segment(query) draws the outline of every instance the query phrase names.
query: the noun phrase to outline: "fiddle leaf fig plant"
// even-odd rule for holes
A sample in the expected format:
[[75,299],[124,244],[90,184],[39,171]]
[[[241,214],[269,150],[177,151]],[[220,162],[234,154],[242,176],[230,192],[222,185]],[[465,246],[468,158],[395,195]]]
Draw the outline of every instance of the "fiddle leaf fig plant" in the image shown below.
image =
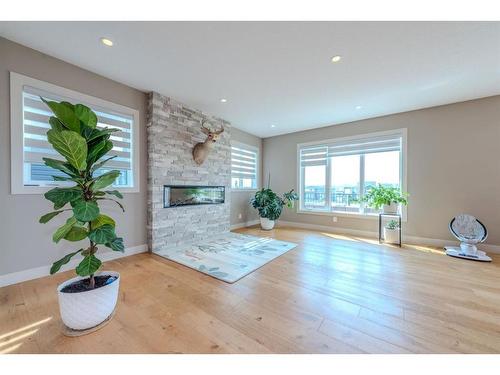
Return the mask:
[[115,251],[124,252],[123,239],[115,235],[115,221],[110,217],[101,213],[98,203],[103,200],[110,200],[118,204],[124,212],[123,206],[116,200],[109,197],[123,198],[118,190],[105,190],[120,176],[120,171],[112,170],[100,175],[96,172],[116,156],[106,157],[106,155],[114,146],[109,136],[118,129],[107,128],[101,129],[97,128],[97,116],[91,109],[81,104],[74,105],[68,102],[47,101],[41,98],[54,114],[49,120],[50,129],[47,133],[48,142],[65,160],[43,158],[45,165],[64,173],[65,177],[53,176],[54,180],[67,182],[73,186],[53,188],[44,194],[45,198],[53,203],[54,211],[44,215],[39,219],[39,223],[46,223],[62,213],[66,213],[70,215],[64,224],[55,231],[52,239],[56,243],[62,240],[77,242],[88,238],[88,246],[68,254],[53,264],[50,270],[50,275],[55,273],[79,253],[83,258],[76,268],[76,273],[80,276],[88,276],[90,289],[95,287],[94,275],[102,263],[95,255],[98,250],[98,245],[103,245]]

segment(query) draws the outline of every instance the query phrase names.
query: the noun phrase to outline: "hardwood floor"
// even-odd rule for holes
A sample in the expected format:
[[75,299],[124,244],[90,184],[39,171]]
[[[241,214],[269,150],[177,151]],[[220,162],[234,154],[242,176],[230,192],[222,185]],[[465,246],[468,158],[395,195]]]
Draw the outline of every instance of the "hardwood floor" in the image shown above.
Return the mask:
[[70,277],[71,272],[6,287],[0,289],[0,352],[25,353],[487,353],[500,352],[500,257],[496,256],[493,263],[485,264],[446,257],[441,251],[425,247],[407,246],[403,249],[379,245],[373,240],[291,228],[282,228],[264,232],[255,227],[238,231],[300,243],[297,247],[234,284],[228,284],[154,255],[142,254],[108,262],[104,268],[119,271],[122,276],[120,297],[116,315],[106,327],[90,335],[76,338],[64,337],[61,332],[55,288],[57,284]]

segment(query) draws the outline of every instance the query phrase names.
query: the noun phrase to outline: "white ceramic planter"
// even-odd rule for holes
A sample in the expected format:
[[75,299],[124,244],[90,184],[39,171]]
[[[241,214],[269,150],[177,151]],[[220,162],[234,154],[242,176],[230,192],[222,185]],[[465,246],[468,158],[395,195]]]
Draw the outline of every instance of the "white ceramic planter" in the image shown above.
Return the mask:
[[388,243],[399,243],[399,228],[397,229],[389,229],[385,227],[384,228],[384,241]]
[[59,285],[57,289],[59,302],[60,312],[62,320],[67,327],[76,330],[85,330],[97,326],[108,318],[112,313],[115,308],[117,302],[119,289],[120,275],[118,272],[110,271],[103,271],[95,274],[96,276],[103,275],[108,275],[117,277],[117,279],[111,283],[102,287],[87,291],[78,293],[64,293],[60,291],[66,286],[84,277],[75,277]]
[[399,204],[394,202],[393,201],[390,205],[384,204],[383,207],[383,213],[388,214],[397,214],[398,212]]
[[274,228],[275,222],[274,220],[271,220],[267,218],[260,218],[261,228],[264,230],[271,230]]

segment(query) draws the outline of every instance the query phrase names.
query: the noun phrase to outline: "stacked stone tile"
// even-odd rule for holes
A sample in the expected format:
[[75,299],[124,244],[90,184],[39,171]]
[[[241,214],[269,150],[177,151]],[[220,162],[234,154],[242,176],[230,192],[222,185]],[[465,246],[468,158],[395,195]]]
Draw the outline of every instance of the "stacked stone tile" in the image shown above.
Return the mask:
[[[230,227],[230,190],[231,156],[230,145],[231,125],[226,121],[205,114],[158,93],[149,94],[147,127],[148,147],[148,241],[150,251],[157,251],[163,248],[196,241],[228,231]],[[193,185],[226,186],[225,204],[163,208],[163,185]],[[205,141],[205,136],[200,129],[200,124],[205,118],[215,127],[224,126],[225,130],[220,139],[213,147],[209,156],[201,166],[196,165],[192,157],[192,148],[198,142]]]

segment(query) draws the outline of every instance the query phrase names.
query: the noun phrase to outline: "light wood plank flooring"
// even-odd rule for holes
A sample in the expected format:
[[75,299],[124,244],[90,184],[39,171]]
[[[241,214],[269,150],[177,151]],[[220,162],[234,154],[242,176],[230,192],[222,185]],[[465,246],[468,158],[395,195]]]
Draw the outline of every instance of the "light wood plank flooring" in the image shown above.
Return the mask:
[[72,276],[70,272],[0,288],[0,352],[11,353],[485,353],[500,352],[500,257],[495,257],[493,263],[485,264],[446,257],[441,251],[425,247],[407,246],[403,249],[379,245],[373,240],[291,228],[281,228],[267,233],[255,227],[239,231],[299,243],[297,247],[234,284],[228,284],[154,255],[140,254],[107,263],[104,268],[119,271],[122,276],[120,297],[116,316],[104,329],[87,336],[69,339],[61,334],[55,285]]

